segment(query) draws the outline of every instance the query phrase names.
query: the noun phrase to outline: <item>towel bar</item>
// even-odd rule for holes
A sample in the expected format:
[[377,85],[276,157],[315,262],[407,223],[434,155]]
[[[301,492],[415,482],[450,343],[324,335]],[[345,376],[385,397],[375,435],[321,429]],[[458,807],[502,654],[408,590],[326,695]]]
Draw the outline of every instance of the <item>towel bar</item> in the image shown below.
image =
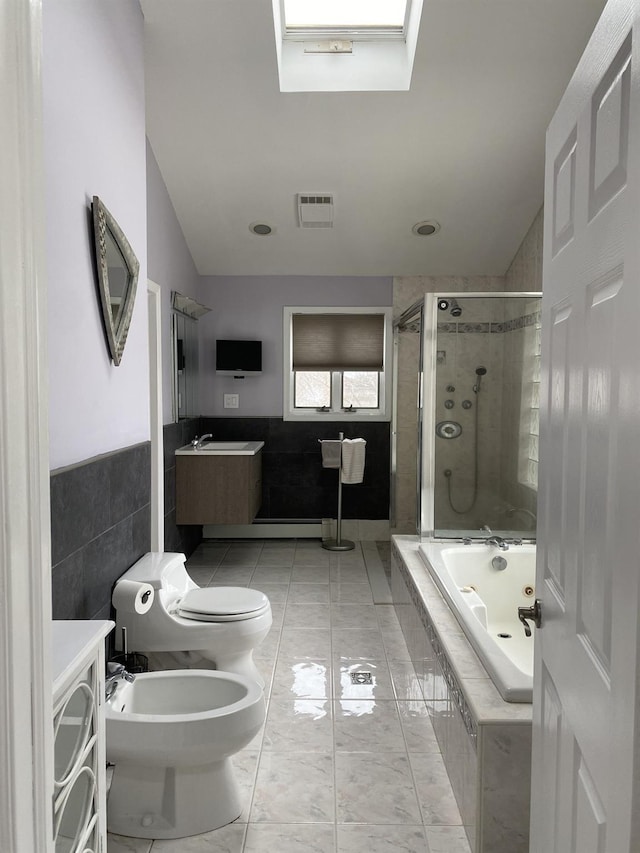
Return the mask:
[[[339,466],[338,473],[338,497],[336,527],[336,535],[335,539],[322,540],[322,547],[327,550],[334,551],[347,551],[355,549],[355,544],[352,540],[342,539],[341,535],[342,513],[342,465]],[[342,442],[344,439],[344,433],[339,431],[338,439]],[[317,439],[321,443],[323,439]]]

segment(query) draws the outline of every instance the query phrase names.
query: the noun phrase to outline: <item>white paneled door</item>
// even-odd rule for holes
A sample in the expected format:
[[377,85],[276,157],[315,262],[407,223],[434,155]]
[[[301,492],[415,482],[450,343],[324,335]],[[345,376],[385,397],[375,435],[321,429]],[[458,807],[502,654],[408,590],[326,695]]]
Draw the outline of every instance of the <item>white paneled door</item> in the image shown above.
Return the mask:
[[640,812],[638,800],[638,740],[640,531],[640,0],[610,0],[548,130],[546,159],[543,321],[543,371],[545,384],[541,406],[540,500],[537,593],[542,603],[542,625],[536,636],[531,853],[633,853],[640,850]]

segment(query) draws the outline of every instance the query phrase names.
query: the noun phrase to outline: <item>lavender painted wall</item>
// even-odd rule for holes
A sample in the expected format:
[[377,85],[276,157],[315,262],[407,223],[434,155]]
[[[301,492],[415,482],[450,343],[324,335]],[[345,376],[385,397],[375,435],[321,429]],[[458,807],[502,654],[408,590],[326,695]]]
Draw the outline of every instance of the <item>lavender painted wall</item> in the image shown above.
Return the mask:
[[171,291],[176,290],[197,300],[200,279],[193,261],[151,146],[147,140],[147,221],[148,277],[162,288],[162,343],[163,365],[163,424],[172,422],[171,297]]
[[[210,276],[201,278],[200,301],[215,309],[200,320],[200,380],[201,414],[208,416],[283,416],[283,306],[391,306],[393,297],[393,279],[385,277],[339,277],[271,276],[237,277]],[[215,342],[217,338],[261,339],[263,343],[263,372],[261,376],[238,380],[215,375]],[[238,393],[240,398],[240,409],[223,409],[224,393]]]
[[[138,0],[58,0],[43,4],[43,83],[48,303],[50,462],[52,470],[149,439],[149,412],[148,389],[146,199],[143,19]],[[140,262],[138,291],[122,365],[114,367],[108,354],[97,293],[90,208],[92,196],[97,194],[118,221]]]

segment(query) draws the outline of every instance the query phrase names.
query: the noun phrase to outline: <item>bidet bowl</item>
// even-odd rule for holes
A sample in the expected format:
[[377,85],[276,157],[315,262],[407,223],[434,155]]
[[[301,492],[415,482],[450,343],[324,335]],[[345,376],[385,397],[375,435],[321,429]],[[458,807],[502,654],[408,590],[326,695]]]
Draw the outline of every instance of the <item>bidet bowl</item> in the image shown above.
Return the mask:
[[265,718],[265,705],[263,691],[255,681],[234,673],[203,670],[178,670],[139,674],[133,683],[121,681],[105,705],[107,758],[114,764],[142,764],[146,766],[192,766],[203,765],[225,758],[246,746],[261,728]]

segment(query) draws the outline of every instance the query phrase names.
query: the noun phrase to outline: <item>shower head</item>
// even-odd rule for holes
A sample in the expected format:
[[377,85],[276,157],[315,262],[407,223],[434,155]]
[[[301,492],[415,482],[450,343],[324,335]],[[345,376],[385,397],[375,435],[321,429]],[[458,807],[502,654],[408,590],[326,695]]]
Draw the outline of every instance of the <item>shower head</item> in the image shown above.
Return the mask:
[[478,376],[482,376],[486,374],[488,372],[487,371],[486,367],[482,366],[478,366],[475,371]]
[[455,317],[461,316],[462,310],[457,300],[452,298],[451,303],[450,314]]

